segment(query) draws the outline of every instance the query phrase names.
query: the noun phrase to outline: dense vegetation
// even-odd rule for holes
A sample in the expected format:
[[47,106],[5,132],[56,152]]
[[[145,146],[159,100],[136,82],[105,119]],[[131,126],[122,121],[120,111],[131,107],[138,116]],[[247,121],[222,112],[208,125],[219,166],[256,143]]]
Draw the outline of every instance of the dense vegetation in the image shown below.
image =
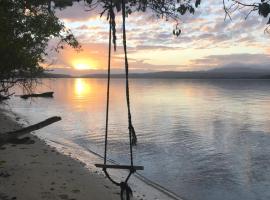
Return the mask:
[[31,89],[33,77],[34,77],[43,71],[43,69],[40,65],[44,60],[45,52],[49,40],[56,37],[59,38],[59,43],[56,48],[56,50],[62,47],[62,43],[66,43],[74,47],[78,47],[79,44],[73,35],[54,14],[54,11],[49,8],[48,1],[35,1],[7,0],[0,0],[0,53],[1,57],[0,62],[0,94],[2,98],[6,95],[10,95],[8,90],[16,84],[20,84],[27,89]]

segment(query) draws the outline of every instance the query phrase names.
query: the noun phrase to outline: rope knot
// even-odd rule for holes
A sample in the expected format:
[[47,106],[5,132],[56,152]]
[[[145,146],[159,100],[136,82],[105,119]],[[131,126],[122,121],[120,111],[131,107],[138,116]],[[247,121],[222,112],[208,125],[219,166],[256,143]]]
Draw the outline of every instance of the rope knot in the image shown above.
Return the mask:
[[132,174],[136,172],[136,169],[134,169],[133,165],[131,169],[130,168],[130,173],[132,173]]
[[136,146],[137,142],[137,138],[135,130],[132,124],[129,125],[129,130],[131,134],[131,144],[135,146]]
[[[130,200],[133,195],[133,193],[129,185],[125,182],[121,182],[120,184],[121,192],[121,200],[127,199],[125,200]],[[125,198],[124,199],[124,194],[127,194],[125,196],[127,197]]]

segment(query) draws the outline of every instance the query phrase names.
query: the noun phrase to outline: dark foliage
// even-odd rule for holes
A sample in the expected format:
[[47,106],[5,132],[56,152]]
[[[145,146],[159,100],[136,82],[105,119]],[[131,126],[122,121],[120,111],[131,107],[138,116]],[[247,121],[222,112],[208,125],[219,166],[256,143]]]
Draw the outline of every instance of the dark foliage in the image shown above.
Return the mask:
[[35,77],[43,71],[43,69],[40,65],[43,61],[44,56],[46,55],[45,52],[48,42],[52,38],[59,38],[60,42],[56,48],[57,49],[63,47],[62,43],[66,43],[74,47],[79,47],[79,44],[71,32],[67,29],[65,27],[54,14],[46,0],[41,1],[31,0],[27,1],[15,0],[0,0],[0,80],[0,96],[9,96],[10,88],[17,84],[22,85],[25,89],[30,90],[33,85],[33,78]]

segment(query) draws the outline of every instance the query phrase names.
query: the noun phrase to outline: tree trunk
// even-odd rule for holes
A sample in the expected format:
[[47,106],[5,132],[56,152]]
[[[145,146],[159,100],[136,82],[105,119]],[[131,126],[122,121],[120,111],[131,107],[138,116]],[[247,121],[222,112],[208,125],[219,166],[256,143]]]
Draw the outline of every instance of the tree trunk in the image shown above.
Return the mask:
[[23,128],[19,130],[9,132],[0,134],[0,147],[12,141],[13,140],[15,140],[24,135],[33,131],[40,129],[49,125],[56,122],[61,120],[61,117],[54,116],[36,124]]

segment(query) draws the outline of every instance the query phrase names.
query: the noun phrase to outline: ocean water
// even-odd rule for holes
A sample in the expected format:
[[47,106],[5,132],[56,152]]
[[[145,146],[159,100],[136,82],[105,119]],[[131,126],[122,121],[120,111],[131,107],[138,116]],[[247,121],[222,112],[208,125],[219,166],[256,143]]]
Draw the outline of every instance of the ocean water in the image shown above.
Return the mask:
[[[132,117],[134,126],[137,132],[138,144],[134,149],[136,165],[143,165],[146,170],[140,171],[136,178],[143,179],[147,183],[148,187],[155,186],[168,192],[176,198],[181,198],[185,200],[240,200],[263,200],[270,199],[270,81],[266,80],[201,80],[131,79],[130,83],[131,95]],[[86,163],[90,168],[95,169],[93,165],[96,162],[102,162],[98,155],[103,155],[105,119],[106,79],[43,79],[43,85],[37,87],[37,92],[55,91],[55,98],[40,98],[23,100],[18,97],[13,97],[7,106],[31,124],[55,115],[62,116],[62,121],[35,133],[52,145]],[[125,87],[123,79],[112,79],[109,121],[109,159],[116,163],[129,164],[127,121],[127,112],[125,100]],[[146,188],[138,185],[141,183],[133,178],[132,186],[138,191]],[[154,194],[161,199],[170,199],[170,196]],[[122,172],[113,172],[115,176],[123,176]]]

